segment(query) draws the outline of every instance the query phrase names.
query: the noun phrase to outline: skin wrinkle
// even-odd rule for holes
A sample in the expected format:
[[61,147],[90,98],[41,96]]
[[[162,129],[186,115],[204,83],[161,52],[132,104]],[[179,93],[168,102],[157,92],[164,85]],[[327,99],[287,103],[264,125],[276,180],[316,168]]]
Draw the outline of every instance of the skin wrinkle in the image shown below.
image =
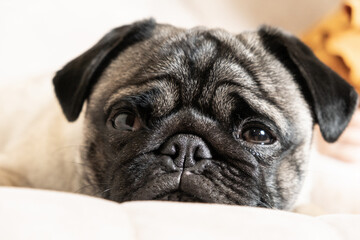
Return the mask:
[[[258,64],[251,64],[258,67],[254,68],[253,69],[249,68],[249,71],[253,77],[253,79],[258,86],[258,89],[264,94],[263,98],[268,100],[274,103],[273,105],[278,107],[281,112],[287,111],[281,108],[282,105],[286,104],[285,99],[287,98],[274,98],[271,96],[279,96],[275,93],[278,93],[277,84],[266,84],[266,91],[263,86],[264,79],[269,79],[266,81],[273,81],[278,78],[276,76],[276,72],[280,71],[284,71],[284,74],[288,74],[290,79],[291,78],[291,74],[286,68],[282,67],[281,63],[275,61],[271,61],[272,56],[269,56],[265,51],[261,51],[257,46],[261,40],[259,36],[255,34],[243,34],[247,35],[248,39],[240,35],[237,36],[239,40],[243,42],[243,44],[248,46],[248,49],[254,53],[253,56],[255,56],[262,61]],[[267,67],[266,60],[272,62],[271,68]],[[265,76],[259,76],[255,73],[260,73]],[[264,68],[269,68],[268,71],[263,71]],[[285,84],[281,87],[286,87],[287,85]],[[296,93],[290,90],[289,92]],[[303,96],[299,95],[300,99]],[[271,88],[272,87],[275,89],[271,90]]]
[[[243,178],[240,178],[244,176],[242,174],[241,177],[238,173],[236,174],[235,175],[233,171],[226,170],[226,166],[221,166],[221,164],[217,164],[221,169],[221,171],[215,172],[214,170],[214,174],[218,174],[225,178],[233,180],[232,183],[233,184],[236,186],[240,186],[241,183],[241,187],[249,188],[246,190],[252,191],[256,195],[257,190],[253,189],[251,189],[252,185],[249,182],[251,181],[245,182]],[[255,178],[253,174],[253,181],[256,181],[256,176]],[[236,184],[233,183],[236,182]],[[229,167],[232,168],[234,167]]]
[[[246,52],[247,51],[242,48],[241,47],[242,55],[244,51],[247,53],[244,55],[249,59],[250,59],[252,55],[255,55],[253,54],[248,53],[250,52]],[[254,85],[253,87],[252,81],[246,81],[252,85],[248,87],[252,89],[253,92],[255,90]],[[238,72],[245,73],[244,68],[243,68],[239,66],[236,67],[240,67],[239,71],[236,72]],[[243,82],[244,81],[240,81],[244,79],[239,79],[239,82]],[[269,111],[264,111],[263,114],[265,113],[265,114]],[[260,89],[258,88],[262,85],[260,85],[259,84],[257,89]],[[236,64],[232,65],[230,66],[236,66]],[[242,76],[239,74],[237,74],[237,76]],[[277,114],[277,116],[280,116],[280,114]],[[229,67],[229,64],[227,64],[228,66],[226,67]],[[251,72],[249,69],[247,70]],[[262,98],[265,96],[261,96]],[[267,98],[265,99],[270,99],[268,98]],[[276,106],[275,103],[274,106]],[[236,80],[235,78],[234,80]],[[262,92],[264,92],[263,90]],[[266,95],[268,95],[267,93]],[[231,76],[230,77],[231,79]],[[245,78],[246,80],[246,77]],[[254,81],[254,78],[253,79]]]
[[[268,68],[266,62],[262,60],[266,57],[260,51],[255,48],[252,48],[248,46],[249,50],[254,54],[247,54],[248,59],[252,59],[251,61],[252,63],[248,66],[247,71],[251,78],[252,82],[256,84],[256,88],[261,99],[265,99],[272,104],[274,108],[279,108],[280,113],[284,111],[279,103],[276,98],[271,97],[276,95],[277,91],[270,88],[274,86],[275,88],[276,84],[266,84],[267,83],[272,81],[277,78],[276,74],[270,74],[271,69],[268,71],[264,71],[264,68]],[[243,41],[244,45],[250,45],[244,38]],[[259,60],[253,60],[252,58],[261,59]],[[277,68],[278,72],[280,68]],[[265,89],[265,84],[267,85]]]
[[[213,98],[213,102],[223,102],[224,95],[228,97],[231,93],[235,93],[242,97],[246,102],[252,109],[256,109],[260,114],[265,116],[270,119],[277,124],[281,132],[285,132],[288,127],[288,123],[286,119],[282,114],[275,106],[271,105],[265,100],[257,97],[257,95],[252,93],[254,88],[247,88],[240,85],[240,87],[237,82],[226,88],[226,86],[223,88],[220,82]],[[221,112],[221,108],[214,111],[220,113]],[[232,82],[226,81],[227,85]],[[217,94],[217,91],[221,92]]]
[[[242,191],[236,190],[232,187],[227,184],[223,181],[220,181],[216,178],[210,178],[210,176],[205,173],[209,173],[206,171],[205,170],[202,176],[207,179],[220,189],[222,190],[224,187],[235,193],[236,195],[241,196],[242,196],[241,193],[246,193],[246,191]],[[230,203],[233,204],[239,204],[238,199],[228,193],[229,192],[224,191],[226,192],[219,191],[222,195],[226,196],[226,199],[230,200]]]
[[178,99],[177,89],[176,89],[174,84],[165,80],[159,81],[161,80],[154,80],[156,81],[148,82],[139,86],[133,87],[133,86],[122,88],[113,94],[111,96],[106,102],[103,111],[105,113],[109,112],[110,107],[114,105],[120,99],[131,96],[137,96],[135,95],[141,96],[142,92],[150,91],[153,89],[159,90],[162,94],[160,94],[156,100],[152,105],[157,107],[154,110],[153,115],[158,116],[164,115],[169,112],[174,108],[176,103]]
[[[186,86],[186,85],[182,88],[185,89],[190,89],[188,88],[192,89],[196,89],[196,86],[194,87],[190,85],[191,86]],[[241,68],[236,72],[240,72],[241,74],[241,69],[243,72],[243,68],[239,67]],[[183,66],[180,64],[176,64],[176,66]],[[184,94],[183,92],[183,95],[192,95],[188,93],[189,94]],[[272,112],[270,111],[264,111],[265,113],[268,112]],[[185,57],[186,60],[186,56],[184,55],[181,56]],[[252,82],[250,81],[246,81],[250,83]],[[171,61],[169,62],[173,62],[175,61]],[[253,97],[252,95],[250,98]],[[175,72],[177,70],[176,68]],[[237,75],[238,76],[236,73],[235,76]],[[278,116],[280,115],[278,114],[277,114]],[[168,60],[170,59],[165,59]],[[174,71],[173,69],[172,71]],[[176,55],[177,57],[177,54]]]
[[[226,204],[236,204],[236,201],[232,200],[235,196],[230,196],[228,192],[224,192],[224,186],[220,182],[215,179],[213,180],[206,175],[206,169],[201,176],[201,178],[204,182],[212,184],[204,191],[210,191],[210,193],[206,198],[207,202],[211,202],[215,203],[219,201],[220,201]],[[194,192],[202,192],[205,190],[203,189],[199,189]],[[194,180],[196,181],[194,182],[198,182],[198,178]],[[218,188],[215,187],[218,186]]]

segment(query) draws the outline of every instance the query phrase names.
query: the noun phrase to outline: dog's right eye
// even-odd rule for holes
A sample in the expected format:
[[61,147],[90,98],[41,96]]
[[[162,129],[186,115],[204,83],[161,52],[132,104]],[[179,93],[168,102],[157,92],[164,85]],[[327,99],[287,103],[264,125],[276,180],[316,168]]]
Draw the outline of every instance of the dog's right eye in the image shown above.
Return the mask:
[[250,127],[246,129],[245,130],[242,135],[242,138],[246,141],[250,143],[264,145],[272,144],[275,140],[275,139],[268,131],[258,127]]
[[135,131],[141,128],[141,123],[138,117],[135,115],[131,113],[119,113],[114,117],[112,121],[112,125],[115,129],[120,130]]

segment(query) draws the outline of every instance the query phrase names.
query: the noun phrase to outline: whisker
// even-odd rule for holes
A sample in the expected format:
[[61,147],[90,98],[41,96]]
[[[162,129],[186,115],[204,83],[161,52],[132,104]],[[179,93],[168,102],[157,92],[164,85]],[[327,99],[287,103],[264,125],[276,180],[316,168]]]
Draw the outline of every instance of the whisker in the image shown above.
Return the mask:
[[86,145],[81,145],[81,144],[79,145],[65,145],[57,148],[52,151],[51,154],[55,154],[62,151],[73,148],[77,148],[79,149],[87,147]]
[[258,202],[257,206],[259,207],[263,207],[273,209],[274,207],[270,202],[262,197],[258,200]]
[[[100,190],[99,187],[103,185],[104,186],[108,185],[104,183],[103,184],[99,183],[94,183],[90,184],[84,185],[74,192],[77,193],[84,193],[84,190],[88,188],[92,188],[91,194],[96,196],[103,193],[103,192],[107,192],[103,190]],[[97,191],[93,191],[94,189],[98,189]],[[111,189],[109,188],[108,188],[109,190]]]

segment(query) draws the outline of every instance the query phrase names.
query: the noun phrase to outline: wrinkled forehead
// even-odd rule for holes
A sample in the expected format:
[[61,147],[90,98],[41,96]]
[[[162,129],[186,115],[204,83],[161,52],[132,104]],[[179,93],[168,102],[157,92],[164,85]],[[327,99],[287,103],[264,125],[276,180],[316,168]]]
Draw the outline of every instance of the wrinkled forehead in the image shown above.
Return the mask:
[[[153,115],[160,116],[171,111],[179,105],[186,107],[197,108],[208,113],[214,114],[218,118],[225,120],[229,117],[235,106],[240,100],[250,108],[267,117],[282,126],[286,126],[287,121],[286,110],[280,108],[288,99],[299,97],[297,87],[291,80],[291,76],[281,64],[272,56],[266,52],[262,46],[261,41],[256,33],[247,33],[235,36],[221,30],[206,30],[198,28],[169,34],[160,34],[143,45],[131,50],[127,57],[121,57],[110,66],[108,71],[105,75],[112,86],[117,82],[121,82],[108,96],[104,105],[104,112],[119,100],[133,96],[148,96],[142,99],[151,99]],[[121,69],[125,64],[128,68],[125,74],[121,74],[125,71]],[[118,75],[123,75],[120,79]],[[129,62],[125,63],[126,58]]]

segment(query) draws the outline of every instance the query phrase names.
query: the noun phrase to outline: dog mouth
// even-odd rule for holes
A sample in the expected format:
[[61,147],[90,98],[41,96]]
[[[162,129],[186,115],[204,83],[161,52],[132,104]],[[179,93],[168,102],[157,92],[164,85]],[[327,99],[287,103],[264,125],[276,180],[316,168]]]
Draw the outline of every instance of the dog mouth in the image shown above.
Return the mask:
[[179,172],[175,172],[164,174],[150,180],[140,188],[128,195],[126,200],[160,200],[169,201],[192,202],[220,203],[231,204],[235,203],[229,199],[225,189],[223,189],[213,182],[215,181],[202,173],[186,170]]
[[[256,184],[256,179],[250,178],[239,170],[219,161],[212,159],[204,159],[199,161],[193,166],[185,168],[178,167],[170,168],[165,164],[160,164],[156,166],[152,165],[152,161],[148,160],[150,168],[144,168],[143,172],[136,172],[136,175],[125,175],[120,173],[118,176],[124,178],[127,176],[128,182],[121,186],[114,186],[106,198],[120,202],[141,200],[156,200],[186,202],[215,203],[245,205],[257,206],[259,198],[259,190]],[[123,174],[130,172],[128,168],[124,168]],[[162,162],[158,158],[154,158],[158,162]]]
[[186,171],[167,173],[152,179],[148,181],[145,185],[134,192],[128,197],[132,198],[129,200],[163,200],[170,201],[193,202],[211,202],[211,196],[209,196],[203,185],[205,180],[201,174],[196,174],[190,171],[184,170]]

